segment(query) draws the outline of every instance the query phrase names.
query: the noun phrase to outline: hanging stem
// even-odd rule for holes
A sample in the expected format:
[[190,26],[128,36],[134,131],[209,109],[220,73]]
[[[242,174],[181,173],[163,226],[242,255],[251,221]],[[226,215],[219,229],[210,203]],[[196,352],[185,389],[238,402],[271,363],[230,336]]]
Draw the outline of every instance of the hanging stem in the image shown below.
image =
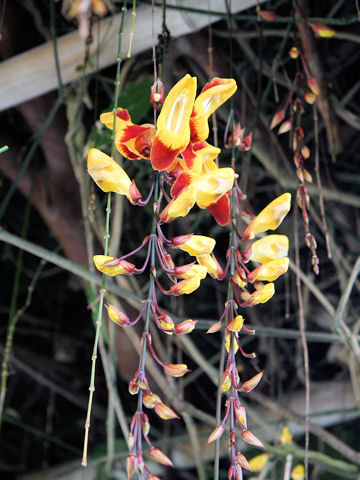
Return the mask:
[[[20,249],[18,253],[15,276],[11,300],[8,325],[1,371],[0,403],[0,432],[2,427],[4,407],[7,389],[8,369],[14,334],[17,322],[20,317],[17,312],[15,312],[18,296],[23,262],[24,250]],[[21,234],[21,238],[25,238],[27,234],[30,218],[31,207],[32,205],[31,198],[32,192],[27,203],[25,212],[23,225]]]
[[[106,288],[106,275],[103,273],[100,291],[100,295],[96,325],[96,330],[93,348],[89,394],[87,413],[85,424],[85,430],[83,450],[83,455],[81,465],[86,466],[87,464],[87,459],[88,443],[92,405],[95,388],[95,375],[97,352],[101,328],[103,311],[104,299]],[[122,10],[121,23],[120,21],[117,59],[117,65],[114,98],[114,125],[112,135],[112,145],[111,156],[113,157],[115,153],[116,114],[118,103],[118,97],[120,81],[121,55],[122,47],[122,38],[127,1],[124,0]],[[107,255],[109,242],[110,232],[111,197],[111,193],[108,193],[106,210],[105,233],[104,238],[105,242],[104,247],[104,255]]]

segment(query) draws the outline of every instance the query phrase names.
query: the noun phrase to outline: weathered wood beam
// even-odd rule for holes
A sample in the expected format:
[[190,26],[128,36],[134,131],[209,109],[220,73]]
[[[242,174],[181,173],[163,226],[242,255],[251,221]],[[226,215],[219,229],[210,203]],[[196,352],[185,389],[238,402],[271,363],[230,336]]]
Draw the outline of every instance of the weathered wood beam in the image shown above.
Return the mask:
[[[53,43],[48,42],[14,57],[0,64],[0,111],[12,107],[57,88],[58,82],[55,65]],[[79,37],[77,31],[58,37],[58,52],[62,81],[66,84],[81,77],[82,73],[78,67],[82,65],[84,60],[85,44]],[[99,21],[99,35],[94,35],[94,41],[90,48],[91,56],[95,59],[96,51],[100,49],[99,62],[99,70],[116,62],[117,50],[117,38],[121,14],[117,14]],[[132,53],[136,54],[152,47],[162,30],[162,10],[156,6],[154,13],[154,35],[152,31],[152,11],[151,6],[141,5],[137,10],[132,48]],[[219,20],[218,16],[192,13],[169,8],[167,16],[167,26],[172,36],[177,37],[199,30],[212,22]],[[239,12],[255,5],[257,0],[232,0],[232,12]],[[131,11],[127,11],[123,36],[124,56],[127,52],[129,40],[131,19]],[[210,5],[211,10],[217,12],[224,11],[224,0],[211,0]],[[209,4],[208,0],[198,0],[195,8],[207,10]],[[190,7],[195,3],[191,0],[185,0],[181,3],[182,7]],[[95,60],[87,69],[88,74],[97,68]],[[176,4],[176,0],[170,0],[168,4]]]

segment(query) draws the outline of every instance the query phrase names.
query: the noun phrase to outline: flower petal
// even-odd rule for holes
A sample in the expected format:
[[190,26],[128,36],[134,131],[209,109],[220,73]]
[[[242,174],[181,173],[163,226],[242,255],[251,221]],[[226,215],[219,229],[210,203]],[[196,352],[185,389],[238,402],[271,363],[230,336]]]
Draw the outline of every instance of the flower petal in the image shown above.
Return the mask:
[[196,91],[196,78],[187,74],[171,89],[166,98],[160,114],[157,121],[157,132],[154,138],[151,153],[151,161],[154,169],[162,171],[171,165],[177,155],[183,151],[187,146],[190,140],[190,129],[189,122],[194,102]]

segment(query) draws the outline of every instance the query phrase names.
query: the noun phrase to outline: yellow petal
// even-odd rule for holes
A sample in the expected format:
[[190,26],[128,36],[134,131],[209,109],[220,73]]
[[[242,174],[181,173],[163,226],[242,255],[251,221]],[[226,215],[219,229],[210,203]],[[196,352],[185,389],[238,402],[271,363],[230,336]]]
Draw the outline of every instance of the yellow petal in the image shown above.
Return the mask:
[[274,235],[276,234],[266,236],[252,243],[251,248],[251,252],[250,259],[257,262],[264,263],[268,262],[276,258],[286,257],[288,253],[289,244],[289,240],[287,236],[283,235]]
[[206,173],[208,174],[203,175],[193,182],[196,193],[196,202],[200,208],[205,208],[219,200],[222,196],[232,188],[234,182],[235,174],[234,170],[231,168],[219,168]]
[[292,434],[291,434],[288,426],[284,426],[282,432],[280,439],[282,445],[283,444],[288,444],[292,442],[292,438],[293,438]]
[[294,480],[303,480],[305,477],[305,469],[303,465],[299,464],[300,465],[295,466],[292,471],[291,474],[291,479]]
[[206,267],[201,265],[195,264],[189,269],[185,272],[177,276],[180,278],[189,278],[194,276],[198,276],[200,279],[204,279],[206,277],[207,273],[207,269]]
[[189,255],[195,256],[205,254],[211,254],[211,253],[215,246],[216,241],[210,237],[199,235],[192,235],[190,236],[183,236],[186,237],[183,242],[181,237],[173,237],[173,244],[175,248],[178,248],[189,253]]
[[267,281],[271,282],[275,281],[278,277],[287,272],[289,264],[289,257],[284,257],[282,258],[278,258],[270,261],[260,266],[255,270],[248,275],[249,281]]
[[153,168],[160,171],[166,169],[173,161],[177,155],[185,149],[190,140],[190,128],[189,123],[196,93],[196,78],[187,74],[172,88],[166,97],[160,114],[157,121],[157,132],[154,138],[151,156],[151,160]]
[[263,470],[267,462],[269,457],[269,453],[263,453],[263,454],[256,456],[249,460],[250,467],[253,472],[259,472]]
[[100,188],[105,192],[113,192],[124,195],[131,201],[130,189],[131,181],[125,171],[109,156],[95,148],[89,150],[87,161],[87,169],[89,174]]
[[224,79],[216,77],[209,81],[205,86],[199,96],[195,100],[193,112],[190,121],[192,139],[200,140],[204,140],[209,136],[208,118],[212,113],[235,93],[237,86],[235,80],[231,79]]
[[176,218],[186,216],[195,203],[196,197],[195,189],[191,186],[181,194],[174,200],[170,201],[169,203],[162,212],[160,216],[162,221],[169,222]]
[[291,203],[291,193],[285,193],[274,200],[263,209],[248,226],[244,233],[244,236],[252,239],[258,233],[263,232],[267,230],[275,230],[279,226],[290,209]]

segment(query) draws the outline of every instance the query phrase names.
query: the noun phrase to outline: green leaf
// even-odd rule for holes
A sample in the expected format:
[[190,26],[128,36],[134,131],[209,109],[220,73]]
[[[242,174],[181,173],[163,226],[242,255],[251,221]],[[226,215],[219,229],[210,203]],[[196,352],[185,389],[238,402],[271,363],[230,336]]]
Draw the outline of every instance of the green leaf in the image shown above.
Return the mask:
[[136,83],[132,83],[119,95],[118,100],[118,107],[124,108],[128,110],[134,123],[137,123],[147,115],[151,107],[150,100],[150,89],[152,85],[153,81],[150,77],[146,77],[141,81]]

